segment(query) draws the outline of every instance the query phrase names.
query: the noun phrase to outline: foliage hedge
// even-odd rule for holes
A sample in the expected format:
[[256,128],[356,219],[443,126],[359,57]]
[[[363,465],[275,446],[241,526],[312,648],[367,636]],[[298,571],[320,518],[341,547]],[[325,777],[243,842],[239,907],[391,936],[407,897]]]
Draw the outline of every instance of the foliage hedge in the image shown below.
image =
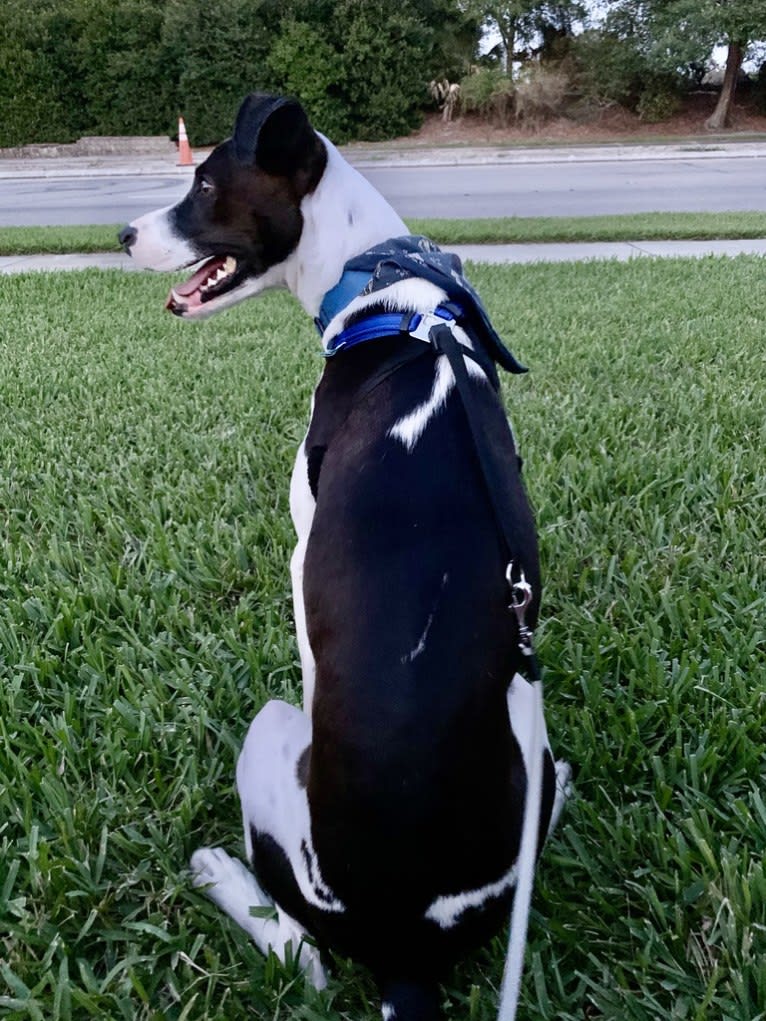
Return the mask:
[[256,89],[290,92],[302,99],[317,127],[336,140],[384,138],[411,131],[419,122],[431,77],[457,71],[475,45],[479,27],[450,0],[399,0],[394,8],[380,0],[219,0],[213,5],[181,0],[0,0],[0,147],[35,142],[69,142],[83,135],[174,134],[179,113],[184,114],[193,144],[212,144],[228,134],[241,96]]

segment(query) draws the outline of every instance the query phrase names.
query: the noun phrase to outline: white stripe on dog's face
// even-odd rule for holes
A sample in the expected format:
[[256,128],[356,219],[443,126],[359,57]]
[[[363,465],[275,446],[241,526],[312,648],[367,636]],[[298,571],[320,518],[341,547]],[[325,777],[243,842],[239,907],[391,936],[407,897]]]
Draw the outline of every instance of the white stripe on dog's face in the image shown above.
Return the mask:
[[130,255],[140,268],[158,271],[171,271],[186,267],[199,260],[201,256],[193,249],[189,242],[173,231],[169,214],[175,206],[167,206],[138,218],[129,225],[136,233],[136,239],[130,248]]

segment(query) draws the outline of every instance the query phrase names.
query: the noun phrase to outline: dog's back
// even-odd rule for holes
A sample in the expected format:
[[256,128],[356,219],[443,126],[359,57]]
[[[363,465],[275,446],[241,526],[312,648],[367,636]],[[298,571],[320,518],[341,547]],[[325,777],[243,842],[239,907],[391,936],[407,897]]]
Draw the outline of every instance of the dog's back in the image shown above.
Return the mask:
[[[509,722],[506,693],[519,659],[501,564],[504,553],[457,395],[453,390],[411,445],[397,428],[416,408],[426,406],[434,384],[434,356],[428,352],[367,390],[408,340],[393,340],[327,362],[305,447],[316,505],[302,574],[308,638],[316,661],[316,687],[312,709],[313,737],[307,776],[313,843],[325,881],[347,908],[343,917],[318,912],[309,929],[334,946],[364,961],[385,980],[403,979],[416,961],[419,971],[439,976],[466,948],[486,941],[506,920],[524,805],[525,767]],[[501,475],[525,571],[539,593],[537,550],[532,517],[522,488],[512,436],[495,390],[486,382],[476,384],[482,417]],[[553,770],[550,762],[543,827],[550,813]]]

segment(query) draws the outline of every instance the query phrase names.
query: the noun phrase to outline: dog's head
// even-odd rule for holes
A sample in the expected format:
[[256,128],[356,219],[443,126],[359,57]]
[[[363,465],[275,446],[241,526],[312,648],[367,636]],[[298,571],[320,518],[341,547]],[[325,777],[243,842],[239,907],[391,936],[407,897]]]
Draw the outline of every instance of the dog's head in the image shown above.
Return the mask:
[[175,314],[193,319],[207,316],[281,281],[279,269],[296,247],[304,227],[300,202],[318,186],[328,158],[323,142],[311,126],[299,102],[256,92],[245,99],[238,113],[232,137],[221,143],[195,171],[194,182],[188,194],[176,205],[142,216],[119,232],[120,243],[142,268],[171,271],[205,260],[189,279],[172,289],[166,306]]

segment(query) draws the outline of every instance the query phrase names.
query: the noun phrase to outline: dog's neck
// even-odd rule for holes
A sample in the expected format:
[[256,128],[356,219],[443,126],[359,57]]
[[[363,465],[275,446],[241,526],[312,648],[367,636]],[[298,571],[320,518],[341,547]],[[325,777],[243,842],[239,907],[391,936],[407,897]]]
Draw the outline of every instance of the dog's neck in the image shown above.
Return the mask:
[[317,315],[324,295],[340,281],[346,262],[382,241],[408,233],[408,229],[397,213],[366,179],[347,162],[330,142],[323,138],[327,153],[327,164],[321,179],[315,190],[303,199],[301,207],[304,223],[299,243],[284,265],[285,281],[288,288],[312,318]]

